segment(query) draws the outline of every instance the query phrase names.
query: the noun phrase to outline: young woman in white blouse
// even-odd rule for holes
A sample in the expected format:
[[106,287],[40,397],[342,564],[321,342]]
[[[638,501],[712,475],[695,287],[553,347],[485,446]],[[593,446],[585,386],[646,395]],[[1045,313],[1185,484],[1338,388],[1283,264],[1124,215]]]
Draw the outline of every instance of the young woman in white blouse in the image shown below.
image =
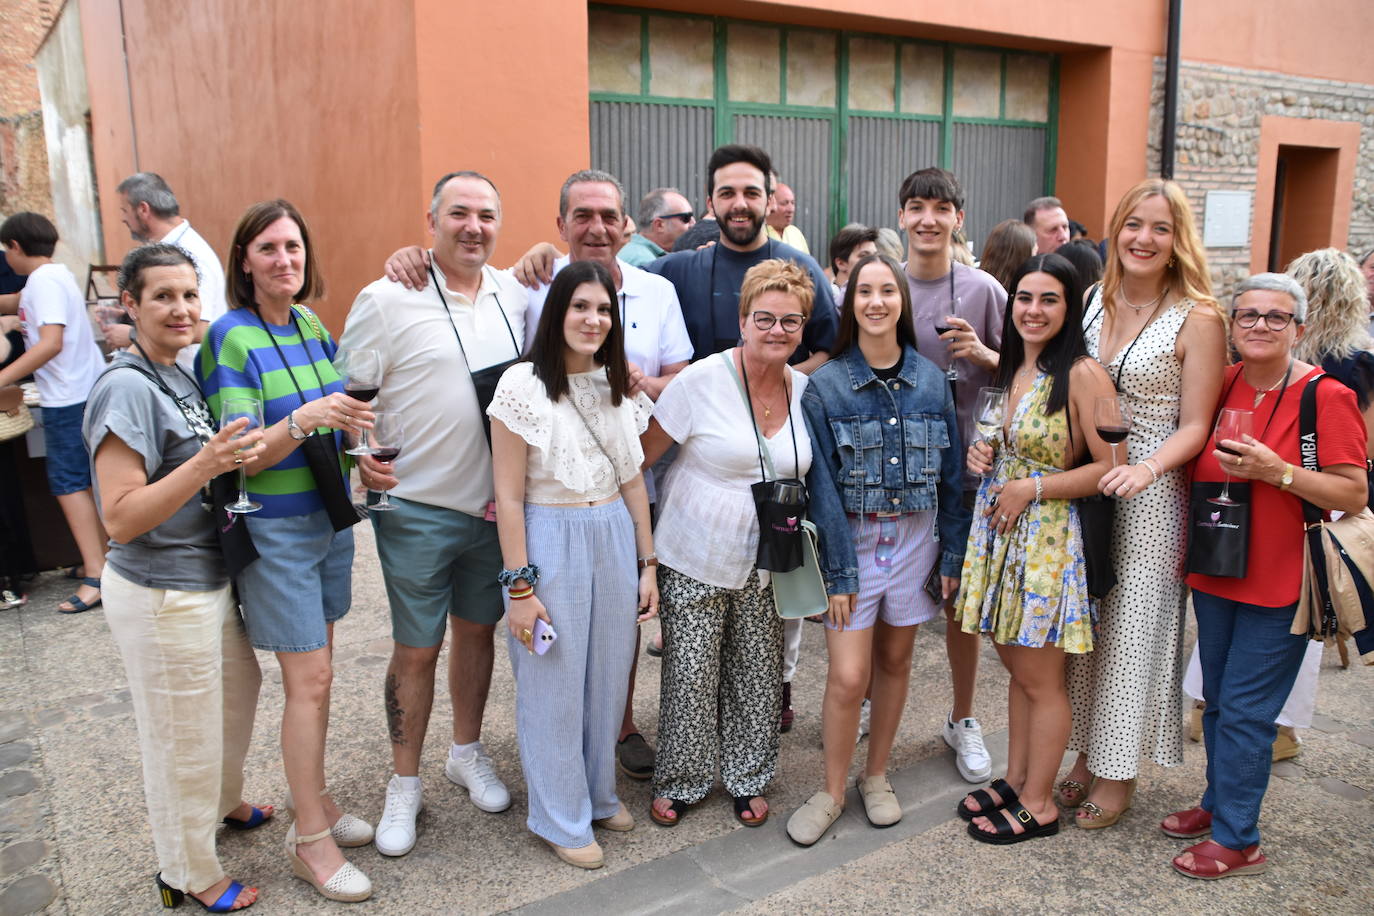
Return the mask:
[[517,686],[516,726],[529,800],[528,828],[567,863],[585,869],[605,864],[592,827],[628,832],[635,822],[615,792],[615,748],[635,642],[636,624],[657,614],[658,591],[639,436],[647,426],[653,405],[645,394],[631,395],[614,283],[604,265],[587,261],[570,264],[555,277],[527,360],[512,367],[501,377],[490,408],[497,524],[504,565],[500,579],[507,590],[509,649]]

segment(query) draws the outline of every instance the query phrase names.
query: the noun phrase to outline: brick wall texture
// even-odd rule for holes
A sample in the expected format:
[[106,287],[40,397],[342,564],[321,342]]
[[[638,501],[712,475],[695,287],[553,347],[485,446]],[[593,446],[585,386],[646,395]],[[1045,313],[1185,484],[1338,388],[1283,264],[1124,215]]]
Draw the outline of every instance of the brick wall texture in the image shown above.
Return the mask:
[[[1184,61],[1179,68],[1179,123],[1176,147],[1175,178],[1188,193],[1201,229],[1207,190],[1242,190],[1254,192],[1259,159],[1261,117],[1268,116],[1359,122],[1362,126],[1347,250],[1358,251],[1374,245],[1374,85],[1301,77]],[[1220,298],[1249,273],[1250,248],[1209,249],[1208,255],[1215,291]],[[1164,58],[1156,58],[1152,92],[1150,137],[1147,158],[1148,174],[1159,175],[1160,137],[1163,107]]]
[[30,210],[54,216],[43,129],[38,81],[33,56],[61,6],[61,0],[0,0],[0,69],[0,216],[24,210]]

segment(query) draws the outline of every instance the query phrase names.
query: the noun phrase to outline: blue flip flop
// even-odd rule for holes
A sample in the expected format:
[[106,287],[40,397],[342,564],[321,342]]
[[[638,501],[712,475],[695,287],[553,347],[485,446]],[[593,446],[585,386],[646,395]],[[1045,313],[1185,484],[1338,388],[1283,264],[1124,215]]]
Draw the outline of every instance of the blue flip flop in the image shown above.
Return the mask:
[[[70,609],[58,608],[59,613],[70,614],[81,613],[101,606],[103,599],[99,598],[88,604],[80,599],[77,594],[73,594],[64,602],[70,605]],[[101,589],[101,580],[96,577],[82,577],[81,583],[93,588]]]
[[245,831],[254,829],[271,819],[271,815],[266,814],[262,809],[250,805],[252,813],[248,819],[242,820],[226,816],[222,819],[223,823],[231,829],[239,831]]

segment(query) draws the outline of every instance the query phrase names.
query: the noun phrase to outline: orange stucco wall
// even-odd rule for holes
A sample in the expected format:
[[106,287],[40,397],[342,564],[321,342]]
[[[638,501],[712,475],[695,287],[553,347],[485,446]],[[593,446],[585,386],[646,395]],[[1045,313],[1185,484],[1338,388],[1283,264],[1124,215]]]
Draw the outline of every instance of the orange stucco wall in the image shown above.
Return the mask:
[[[378,275],[385,255],[402,244],[425,240],[423,215],[433,179],[452,168],[475,168],[488,174],[502,191],[506,221],[494,262],[504,266],[535,240],[551,238],[558,185],[569,172],[589,163],[586,3],[581,0],[330,0],[342,14],[322,15],[289,0],[208,0],[186,5],[164,0],[122,0],[130,80],[126,82],[118,0],[81,0],[104,236],[112,260],[131,244],[119,220],[113,186],[136,166],[162,172],[180,195],[187,215],[221,249],[245,205],[266,196],[287,195],[301,207],[314,226],[331,293],[323,312],[337,329],[356,289]],[[1153,61],[1164,54],[1167,0],[1086,4],[1075,0],[966,0],[945,5],[907,0],[638,0],[627,5],[1058,52],[1062,59],[1056,191],[1076,217],[1100,234],[1121,192],[1145,175]],[[1374,82],[1363,39],[1374,32],[1374,4],[1366,0],[1315,0],[1320,14],[1295,16],[1288,0],[1185,0],[1183,58],[1341,80]]]
[[354,0],[346,17],[311,16],[308,6],[283,0],[176,3],[153,0],[123,0],[129,76],[127,83],[120,39],[119,4],[110,0],[82,0],[103,233],[109,259],[118,260],[133,244],[118,216],[117,183],[136,169],[160,172],[177,195],[185,214],[224,258],[235,223],[249,203],[282,196],[298,205],[310,224],[329,290],[320,310],[337,330],[356,290],[380,273],[381,259],[416,228],[412,191],[420,181],[414,126],[418,123],[413,31],[409,5],[380,0]]

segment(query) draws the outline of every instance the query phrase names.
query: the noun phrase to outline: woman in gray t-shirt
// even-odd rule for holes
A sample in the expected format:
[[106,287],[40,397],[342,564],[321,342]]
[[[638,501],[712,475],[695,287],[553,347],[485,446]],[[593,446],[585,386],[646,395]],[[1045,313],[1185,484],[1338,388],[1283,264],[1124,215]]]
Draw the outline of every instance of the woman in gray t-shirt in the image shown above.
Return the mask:
[[256,460],[260,430],[241,435],[246,419],[217,433],[196,382],[174,364],[178,350],[196,340],[200,314],[197,271],[183,250],[158,243],[136,249],[125,258],[118,277],[122,303],[135,322],[136,339],[97,380],[87,403],[83,431],[91,455],[100,514],[112,539],[103,578],[104,610],[124,662],[139,730],[148,810],[160,867],[157,884],[164,906],[174,906],[190,893],[213,913],[242,908],[256,902],[257,890],[227,878],[215,853],[215,827],[219,821],[239,830],[256,827],[272,816],[272,806],[254,807],[241,800],[244,768],[261,676],[237,611],[207,503],[210,479]]

